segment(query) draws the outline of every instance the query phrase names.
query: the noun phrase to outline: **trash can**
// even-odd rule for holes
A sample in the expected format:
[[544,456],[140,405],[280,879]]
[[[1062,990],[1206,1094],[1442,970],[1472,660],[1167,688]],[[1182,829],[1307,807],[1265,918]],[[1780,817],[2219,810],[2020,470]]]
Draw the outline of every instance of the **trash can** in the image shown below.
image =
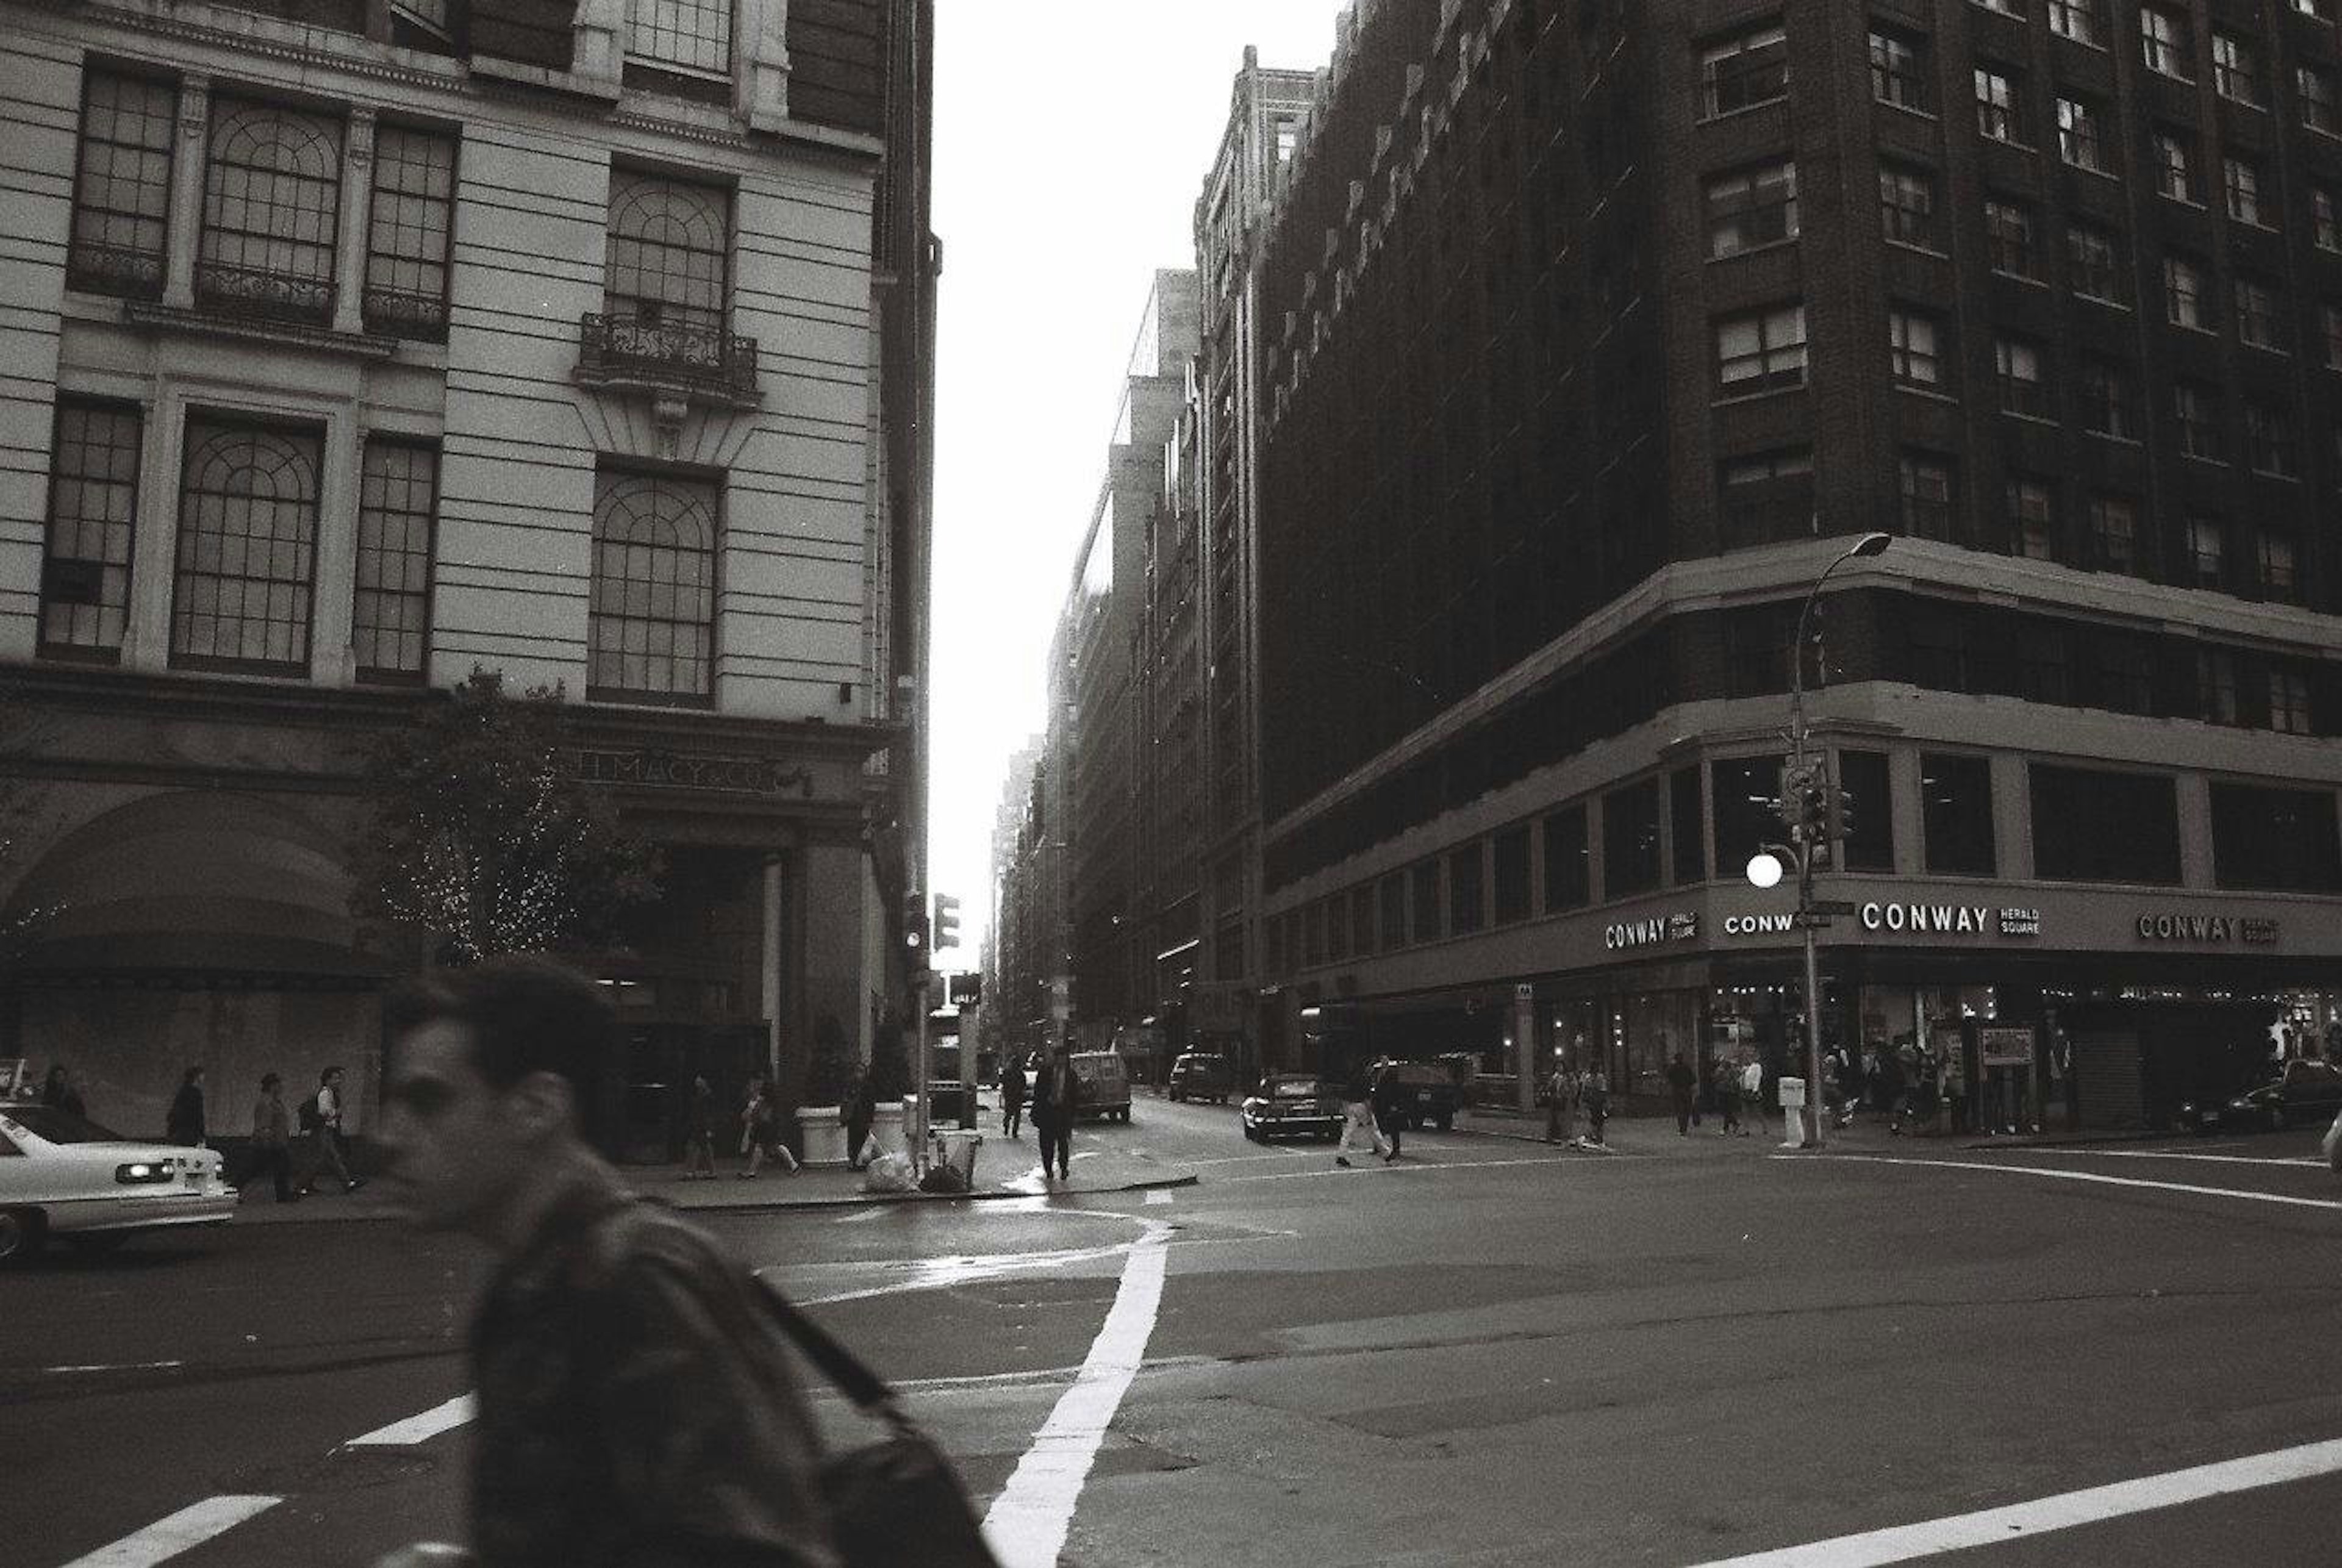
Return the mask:
[[968,1190],[974,1190],[976,1153],[983,1141],[982,1134],[971,1130],[942,1129],[933,1133],[931,1164],[954,1169]]

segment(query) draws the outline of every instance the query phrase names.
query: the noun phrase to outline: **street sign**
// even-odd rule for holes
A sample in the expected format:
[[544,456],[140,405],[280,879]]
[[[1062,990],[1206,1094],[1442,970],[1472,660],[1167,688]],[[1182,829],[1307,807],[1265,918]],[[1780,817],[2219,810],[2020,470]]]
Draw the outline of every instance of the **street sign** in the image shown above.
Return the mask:
[[1856,902],[1842,900],[1813,900],[1808,907],[1812,913],[1818,915],[1853,915],[1858,911]]
[[1793,928],[1805,929],[1826,929],[1833,925],[1832,918],[1827,914],[1800,912],[1792,912],[1790,919]]

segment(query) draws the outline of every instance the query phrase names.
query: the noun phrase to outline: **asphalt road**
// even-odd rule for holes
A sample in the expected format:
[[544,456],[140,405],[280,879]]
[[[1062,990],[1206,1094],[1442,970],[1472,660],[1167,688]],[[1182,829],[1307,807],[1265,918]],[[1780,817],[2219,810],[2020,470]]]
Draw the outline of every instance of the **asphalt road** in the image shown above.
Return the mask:
[[[1485,1135],[1413,1134],[1399,1164],[1336,1171],[1323,1145],[1261,1150],[1236,1136],[1233,1110],[1141,1100],[1132,1126],[1083,1129],[1076,1147],[1131,1146],[1196,1164],[1200,1184],[1163,1193],[707,1215],[706,1223],[898,1381],[991,1508],[1045,1426],[1066,1441],[1065,1396],[1083,1367],[1121,1389],[1085,1478],[1020,1479],[996,1517],[1026,1560],[1088,1565],[1704,1563],[1799,1547],[1770,1561],[1830,1565],[1923,1559],[1950,1543],[1981,1564],[2327,1564],[2342,1495],[2342,1365],[2334,1355],[2342,1183],[2311,1163],[2316,1134],[1984,1154],[1857,1134],[1828,1155],[1777,1157],[1766,1140],[1677,1139],[1670,1124],[1617,1124],[1609,1157]],[[464,1393],[463,1329],[484,1263],[472,1248],[381,1223],[236,1227],[200,1242],[145,1241],[103,1259],[55,1258],[0,1285],[0,1462],[9,1481],[0,1563],[57,1568],[215,1496],[278,1495],[282,1502],[168,1561],[193,1568],[358,1568],[402,1540],[460,1536],[465,1427],[396,1446],[342,1446]],[[826,1397],[823,1418],[849,1441],[856,1418]],[[2044,1534],[2053,1514],[2091,1521]]]

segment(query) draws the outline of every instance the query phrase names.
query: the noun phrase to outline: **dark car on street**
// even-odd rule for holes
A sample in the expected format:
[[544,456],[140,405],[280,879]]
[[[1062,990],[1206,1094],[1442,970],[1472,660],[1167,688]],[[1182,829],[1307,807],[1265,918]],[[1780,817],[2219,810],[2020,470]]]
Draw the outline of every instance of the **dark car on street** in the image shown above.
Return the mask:
[[1275,1136],[1307,1135],[1330,1139],[1340,1136],[1346,1117],[1338,1085],[1309,1074],[1272,1074],[1263,1078],[1253,1094],[1242,1102],[1241,1115],[1246,1138],[1260,1142]]
[[2181,1124],[2198,1131],[2277,1131],[2296,1122],[2329,1121],[2342,1111],[2342,1072],[2330,1064],[2298,1058],[2287,1064],[2281,1076],[2219,1103],[2184,1101],[2177,1111]]
[[1417,1130],[1428,1124],[1448,1131],[1463,1101],[1463,1091],[1449,1072],[1439,1064],[1388,1059],[1372,1069],[1378,1086],[1386,1074],[1393,1075],[1392,1097],[1404,1107],[1408,1128]]
[[1225,1105],[1231,1091],[1231,1074],[1226,1056],[1209,1053],[1186,1053],[1176,1058],[1171,1068],[1166,1087],[1168,1097],[1174,1101],[1207,1100]]

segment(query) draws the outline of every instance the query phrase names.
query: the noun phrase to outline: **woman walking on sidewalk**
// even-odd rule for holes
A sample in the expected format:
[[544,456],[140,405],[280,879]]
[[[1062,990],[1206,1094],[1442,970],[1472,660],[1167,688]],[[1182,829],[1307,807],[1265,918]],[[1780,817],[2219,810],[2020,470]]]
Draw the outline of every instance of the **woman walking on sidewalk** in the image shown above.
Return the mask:
[[744,1130],[742,1151],[747,1161],[747,1167],[739,1174],[740,1179],[752,1179],[759,1175],[767,1157],[782,1163],[789,1173],[797,1170],[797,1160],[778,1136],[778,1112],[764,1076],[752,1079],[748,1101],[743,1112]]

